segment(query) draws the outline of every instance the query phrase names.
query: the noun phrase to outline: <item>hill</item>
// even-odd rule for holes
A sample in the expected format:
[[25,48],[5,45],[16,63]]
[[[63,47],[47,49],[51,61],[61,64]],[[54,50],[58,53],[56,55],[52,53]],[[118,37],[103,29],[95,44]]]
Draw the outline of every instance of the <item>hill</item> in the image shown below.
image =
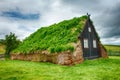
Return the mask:
[[5,43],[4,45],[5,41],[2,39],[0,39],[0,54],[4,54],[5,52]]
[[35,51],[39,51],[46,50],[50,52],[51,53],[59,52],[68,50],[73,51],[74,51],[74,45],[73,47],[72,43],[76,43],[78,40],[78,36],[83,29],[83,27],[85,23],[86,19],[87,21],[87,16],[81,16],[83,17],[74,18],[69,20],[65,20],[57,24],[54,24],[47,27],[43,27],[39,29],[24,40],[18,47],[18,48],[13,51],[15,53],[27,53]]
[[0,43],[0,54],[4,54],[5,52],[5,45],[4,45]]
[[107,49],[108,55],[112,55],[111,56],[113,55],[116,56],[120,56],[120,45],[105,45],[103,46]]

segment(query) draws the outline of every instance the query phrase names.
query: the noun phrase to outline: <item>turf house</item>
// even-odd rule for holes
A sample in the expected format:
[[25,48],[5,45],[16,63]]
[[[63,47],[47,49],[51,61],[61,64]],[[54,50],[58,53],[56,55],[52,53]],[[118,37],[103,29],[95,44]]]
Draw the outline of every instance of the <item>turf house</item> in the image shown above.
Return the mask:
[[81,17],[76,17],[72,19],[63,21],[46,27],[43,27],[39,29],[24,40],[16,49],[11,52],[11,59],[14,60],[16,59],[19,60],[37,61],[40,62],[40,61],[45,62],[51,62],[57,64],[65,65],[69,65],[78,64],[82,62],[86,59],[93,59],[101,57],[106,58],[108,57],[107,53],[105,49],[102,45],[100,41],[100,39],[94,27],[93,23],[90,18],[90,14],[89,16],[88,14]]

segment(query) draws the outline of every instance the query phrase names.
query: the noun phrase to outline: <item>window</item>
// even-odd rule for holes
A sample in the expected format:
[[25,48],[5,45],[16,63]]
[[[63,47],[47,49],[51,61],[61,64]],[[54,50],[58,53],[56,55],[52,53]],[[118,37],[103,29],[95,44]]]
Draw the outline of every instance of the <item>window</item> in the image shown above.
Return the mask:
[[91,28],[89,26],[88,31],[91,32]]
[[88,48],[88,39],[84,39],[84,48]]
[[93,48],[97,48],[96,40],[93,40]]

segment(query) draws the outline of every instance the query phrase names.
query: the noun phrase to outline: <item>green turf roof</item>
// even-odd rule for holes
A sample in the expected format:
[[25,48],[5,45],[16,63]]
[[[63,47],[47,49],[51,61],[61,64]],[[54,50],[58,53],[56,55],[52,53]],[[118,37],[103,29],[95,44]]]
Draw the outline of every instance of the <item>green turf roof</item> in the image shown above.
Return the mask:
[[78,35],[82,32],[86,19],[87,21],[87,16],[84,16],[80,17],[76,17],[72,19],[68,20],[65,20],[56,24],[51,25],[47,27],[43,27],[39,29],[24,40],[13,52],[16,53],[27,53],[35,51],[39,51],[46,50],[50,52],[51,53],[59,52],[68,50],[73,51],[74,51],[74,49],[73,45],[69,44],[72,43],[76,42],[75,43],[78,41]]

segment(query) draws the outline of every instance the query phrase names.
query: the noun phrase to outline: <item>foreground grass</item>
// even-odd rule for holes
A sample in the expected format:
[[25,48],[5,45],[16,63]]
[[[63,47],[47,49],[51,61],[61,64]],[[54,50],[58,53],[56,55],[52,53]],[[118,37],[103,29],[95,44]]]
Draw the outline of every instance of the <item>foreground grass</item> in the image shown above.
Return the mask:
[[16,60],[10,61],[12,60],[4,61],[0,61],[0,80],[120,80],[120,57],[110,57],[109,59],[105,59],[91,60],[86,60],[84,63],[75,65],[76,66],[62,66],[50,63],[35,62],[21,61]]

